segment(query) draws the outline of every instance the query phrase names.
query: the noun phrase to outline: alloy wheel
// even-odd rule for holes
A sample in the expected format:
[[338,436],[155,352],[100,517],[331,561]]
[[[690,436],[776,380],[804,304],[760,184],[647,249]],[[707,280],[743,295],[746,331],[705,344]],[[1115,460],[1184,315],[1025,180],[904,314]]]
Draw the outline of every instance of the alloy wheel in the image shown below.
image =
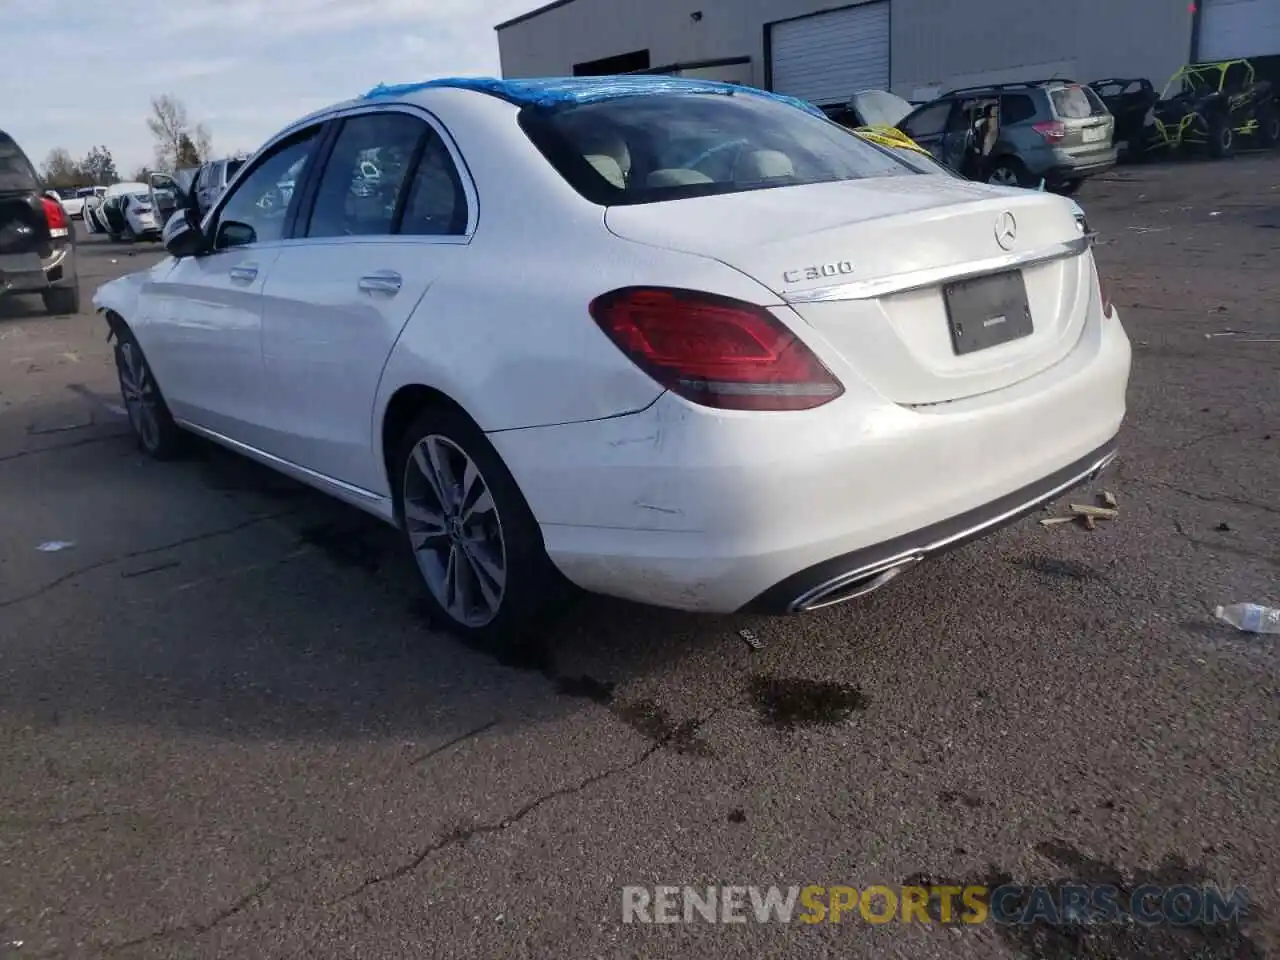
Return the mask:
[[1019,186],[1019,180],[1016,172],[1012,169],[1007,167],[1002,166],[995,169],[989,178],[989,182],[996,185],[1009,186]]
[[447,614],[463,626],[483,628],[497,617],[502,605],[507,579],[507,556],[500,516],[489,488],[477,465],[461,447],[447,437],[433,434],[422,438],[414,447],[406,465],[403,492],[404,521],[416,561],[430,591]]
[[146,450],[155,450],[159,444],[160,428],[158,409],[158,395],[146,361],[132,342],[119,343],[117,364],[122,396],[132,426]]

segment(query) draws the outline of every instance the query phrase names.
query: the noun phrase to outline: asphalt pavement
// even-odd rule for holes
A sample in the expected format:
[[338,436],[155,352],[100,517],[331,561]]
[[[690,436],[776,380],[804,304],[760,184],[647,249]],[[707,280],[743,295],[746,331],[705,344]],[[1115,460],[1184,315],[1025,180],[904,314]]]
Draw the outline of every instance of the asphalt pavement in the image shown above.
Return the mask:
[[[121,418],[105,325],[87,307],[96,284],[158,260],[154,246],[82,242],[83,314],[49,319],[37,299],[0,301],[0,957],[906,957],[1266,957],[1280,938],[1280,719],[1278,638],[1237,633],[1210,615],[1219,602],[1280,602],[1280,155],[1221,162],[1123,169],[1086,185],[1078,199],[1101,234],[1096,257],[1136,349],[1120,462],[1074,502],[1113,493],[1119,519],[1045,527],[1035,517],[927,565],[866,600],[796,619],[693,617],[588,597],[567,612],[539,655],[503,664],[432,631],[393,531],[223,451],[202,447],[186,462],[157,465],[136,452]],[[1244,885],[1254,906],[1242,927],[1102,926],[1074,933],[1053,926],[832,923],[622,923],[623,886],[989,884],[1017,882]]]

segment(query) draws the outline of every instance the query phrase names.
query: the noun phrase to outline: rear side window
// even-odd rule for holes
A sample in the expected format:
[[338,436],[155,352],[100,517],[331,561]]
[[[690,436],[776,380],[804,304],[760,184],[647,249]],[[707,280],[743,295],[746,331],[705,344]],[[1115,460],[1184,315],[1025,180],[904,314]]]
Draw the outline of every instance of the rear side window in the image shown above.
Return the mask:
[[1002,124],[1008,125],[1028,121],[1035,117],[1037,110],[1034,102],[1030,96],[1025,94],[1010,94],[1001,97],[1000,108],[1000,119]]
[[1083,119],[1104,114],[1108,112],[1102,102],[1093,91],[1086,87],[1072,86],[1049,91],[1056,115],[1062,119]]
[[791,105],[753,94],[650,94],[553,107],[524,107],[519,120],[526,133],[562,176],[587,199],[602,205],[636,204],[804,184],[890,176],[915,176],[918,172],[889,153],[850,135],[836,124]]
[[0,191],[18,191],[25,192],[39,189],[39,179],[29,160],[13,139],[0,131]]

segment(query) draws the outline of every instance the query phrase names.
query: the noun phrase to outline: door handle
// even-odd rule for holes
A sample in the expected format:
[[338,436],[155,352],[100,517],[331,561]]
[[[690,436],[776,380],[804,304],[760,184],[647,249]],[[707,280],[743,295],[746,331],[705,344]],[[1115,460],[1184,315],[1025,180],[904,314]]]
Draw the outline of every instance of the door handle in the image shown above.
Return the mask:
[[398,293],[402,285],[402,277],[394,271],[380,271],[360,278],[358,286],[361,291],[367,293],[382,293],[392,295]]
[[232,280],[243,282],[251,282],[256,279],[258,272],[258,268],[253,265],[243,265],[232,267],[229,272]]

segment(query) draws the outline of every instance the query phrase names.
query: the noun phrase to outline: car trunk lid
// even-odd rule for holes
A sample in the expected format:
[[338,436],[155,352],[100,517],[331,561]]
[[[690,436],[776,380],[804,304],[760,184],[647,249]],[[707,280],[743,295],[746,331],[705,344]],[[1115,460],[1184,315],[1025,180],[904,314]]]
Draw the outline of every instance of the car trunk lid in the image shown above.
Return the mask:
[[[916,176],[823,183],[609,208],[605,222],[614,233],[626,239],[715,258],[752,276],[788,304],[777,312],[794,325],[802,321],[823,337],[847,367],[886,398],[904,405],[934,404],[996,390],[1036,374],[1062,359],[1078,339],[1095,285],[1086,243],[1067,200],[1030,191],[1005,191],[949,178]],[[944,293],[947,284],[1012,269],[1022,278],[1032,328],[1024,335],[965,353],[958,348],[948,310],[958,312],[975,292]],[[989,320],[1010,330],[1024,325],[1026,317],[979,317],[969,329],[980,341],[996,332],[981,325]],[[1003,229],[1007,249],[997,238]]]

